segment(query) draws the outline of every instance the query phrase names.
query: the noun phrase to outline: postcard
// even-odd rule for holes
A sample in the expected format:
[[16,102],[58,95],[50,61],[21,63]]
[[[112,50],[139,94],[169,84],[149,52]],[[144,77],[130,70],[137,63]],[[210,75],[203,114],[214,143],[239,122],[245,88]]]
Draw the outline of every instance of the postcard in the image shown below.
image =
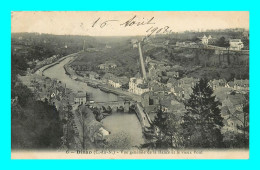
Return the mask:
[[11,16],[11,159],[18,159],[249,159],[249,11],[108,11],[12,11]]

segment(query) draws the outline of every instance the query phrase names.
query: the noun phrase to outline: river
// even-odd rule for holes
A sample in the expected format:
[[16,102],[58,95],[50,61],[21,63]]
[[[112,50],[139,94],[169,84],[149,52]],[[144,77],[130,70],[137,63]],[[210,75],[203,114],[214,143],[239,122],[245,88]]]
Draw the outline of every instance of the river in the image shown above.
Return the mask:
[[[112,139],[116,146],[118,141],[118,145],[128,145],[126,146],[122,146],[122,148],[127,147],[139,146],[140,144],[144,143],[144,140],[142,132],[142,128],[138,119],[135,113],[130,113],[116,112],[102,120],[104,127],[111,131],[113,137]],[[58,64],[51,67],[44,71],[44,75],[51,78],[55,78],[63,83],[65,83],[67,88],[71,89],[75,92],[80,91],[91,93],[94,101],[99,102],[118,101],[119,97],[111,93],[106,93],[97,88],[93,88],[89,86],[85,83],[74,80],[69,77],[65,72],[63,66],[71,60],[73,59],[70,57],[62,61]],[[128,140],[120,144],[119,138],[123,138],[125,136]],[[110,146],[113,147],[115,146]]]

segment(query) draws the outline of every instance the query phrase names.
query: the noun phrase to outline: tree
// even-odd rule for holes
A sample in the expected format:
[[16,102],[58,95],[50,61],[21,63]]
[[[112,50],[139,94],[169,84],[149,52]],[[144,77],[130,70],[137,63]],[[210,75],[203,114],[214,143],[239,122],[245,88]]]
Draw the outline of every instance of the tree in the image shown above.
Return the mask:
[[155,117],[154,121],[152,122],[152,126],[155,128],[159,128],[159,132],[156,137],[156,139],[153,143],[147,144],[146,145],[150,147],[159,148],[179,147],[182,146],[181,138],[182,128],[180,125],[180,120],[176,114],[174,113],[167,112],[163,112],[161,107],[161,105],[159,110],[158,108],[157,114]]
[[33,94],[29,88],[26,88],[28,87],[22,84],[17,85],[19,86],[13,87],[13,88],[11,92],[12,99],[13,98],[17,96],[18,98],[18,103],[23,107],[28,103],[31,98],[32,100]]
[[86,146],[86,141],[87,135],[86,137],[87,127],[86,120],[88,119],[87,117],[91,115],[93,115],[93,118],[91,119],[96,119],[94,118],[94,114],[92,114],[92,112],[87,106],[83,105],[79,105],[77,110],[80,126],[81,124],[82,132],[82,146],[84,150]]
[[73,118],[72,107],[69,103],[68,101],[67,105],[66,109],[67,108],[65,112],[66,112],[67,121],[66,122],[66,130],[67,128],[66,135],[66,143],[68,148],[70,144],[71,135],[70,132],[71,127],[72,129]]
[[221,37],[221,39],[220,37],[216,43],[217,46],[224,47],[229,47],[229,43],[226,41],[225,37]]
[[216,100],[215,96],[213,96],[213,89],[209,85],[207,79],[202,79],[192,88],[193,92],[187,102],[185,102],[185,106],[187,111],[183,117],[184,121],[182,124],[184,131],[184,138],[186,142],[185,145],[188,147],[211,148],[217,148],[222,147],[222,143],[223,137],[220,130],[223,125],[223,119],[220,114],[220,110],[219,108],[220,102]]
[[243,116],[241,120],[238,115],[234,115],[242,124],[242,125],[237,127],[238,129],[243,131],[243,140],[242,138],[244,146],[244,147],[248,147],[249,141],[249,105],[248,96],[244,97],[246,98],[246,103],[242,105],[243,109],[243,114],[242,112]]

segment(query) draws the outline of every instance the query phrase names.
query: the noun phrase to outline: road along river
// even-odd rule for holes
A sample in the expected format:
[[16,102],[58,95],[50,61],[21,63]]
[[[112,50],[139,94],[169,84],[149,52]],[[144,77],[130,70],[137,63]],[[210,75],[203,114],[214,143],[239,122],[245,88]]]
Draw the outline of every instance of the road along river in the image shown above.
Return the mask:
[[[112,132],[113,140],[115,142],[115,146],[110,146],[114,148],[127,148],[135,146],[140,146],[140,144],[144,143],[144,140],[142,132],[142,128],[138,119],[135,113],[130,113],[116,112],[102,120],[105,127]],[[66,87],[74,91],[74,92],[81,91],[86,92],[92,94],[94,101],[99,102],[117,101],[119,97],[111,93],[105,93],[99,89],[90,87],[85,83],[78,81],[72,79],[66,74],[63,66],[73,59],[73,57],[69,57],[60,62],[60,63],[49,68],[44,71],[44,75],[51,78],[54,78],[66,84]],[[126,146],[120,146],[118,145],[128,145]],[[121,139],[124,141],[119,141]]]

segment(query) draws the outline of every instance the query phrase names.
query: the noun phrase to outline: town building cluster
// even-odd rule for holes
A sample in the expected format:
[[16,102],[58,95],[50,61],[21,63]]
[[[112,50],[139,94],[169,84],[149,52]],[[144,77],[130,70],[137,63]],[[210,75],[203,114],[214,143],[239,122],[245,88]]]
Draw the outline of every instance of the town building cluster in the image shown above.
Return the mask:
[[199,37],[197,38],[201,40],[199,42],[187,41],[181,41],[183,42],[177,41],[176,43],[176,47],[196,48],[202,48],[200,47],[207,48],[211,48],[215,49],[220,50],[220,49],[225,50],[239,51],[243,50],[244,46],[243,41],[242,43],[241,39],[229,39],[228,43],[229,45],[229,47],[224,47],[214,46],[213,44],[217,43],[216,42],[216,38],[214,38],[210,35],[206,36],[205,34],[203,37]]
[[[158,61],[154,60],[147,56],[144,63],[148,71],[146,79],[139,73],[129,79],[126,77],[118,77],[110,73],[106,73],[101,79],[102,82],[114,88],[125,90],[133,94],[141,96],[141,103],[147,113],[153,118],[154,114],[159,107],[165,112],[178,112],[180,117],[185,111],[184,102],[188,100],[193,90],[192,89],[195,84],[199,82],[199,79],[191,77],[180,77],[179,73],[178,66],[170,66],[166,63],[162,61]],[[240,133],[237,127],[241,125],[241,120],[243,117],[243,112],[242,108],[245,101],[245,96],[249,91],[249,80],[235,79],[232,81],[227,81],[224,79],[214,79],[209,81],[209,85],[213,90],[218,100],[222,103],[221,108],[221,113],[224,118],[228,118],[224,122],[225,126],[224,131],[231,130]]]

